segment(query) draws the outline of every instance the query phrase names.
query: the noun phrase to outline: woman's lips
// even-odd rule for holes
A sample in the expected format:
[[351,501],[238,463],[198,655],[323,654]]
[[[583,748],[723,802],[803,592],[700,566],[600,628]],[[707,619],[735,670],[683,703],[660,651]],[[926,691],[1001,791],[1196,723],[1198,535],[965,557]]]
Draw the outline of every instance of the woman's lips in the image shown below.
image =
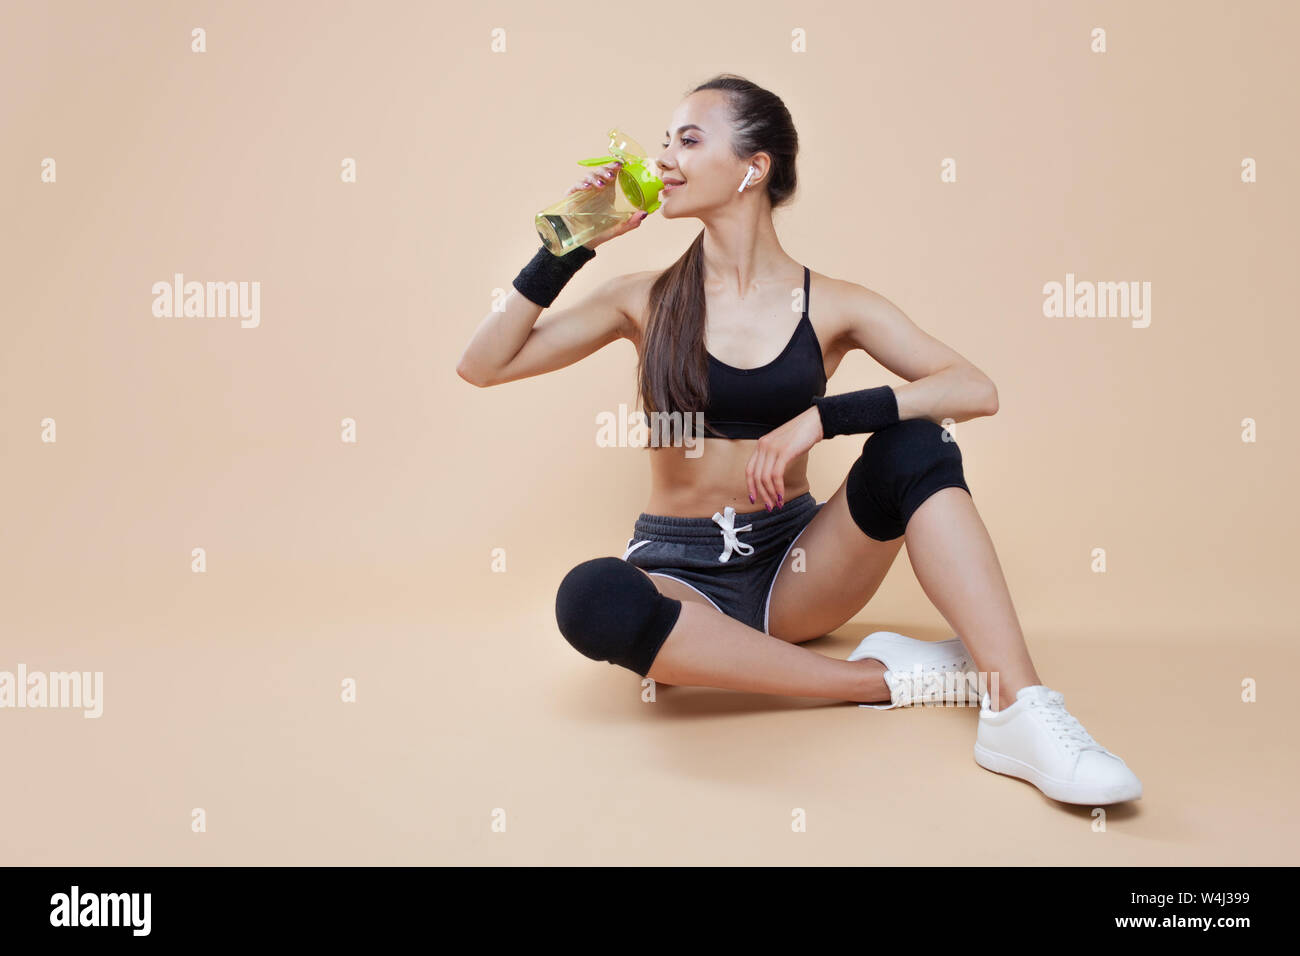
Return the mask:
[[666,193],[681,186],[686,185],[683,183],[665,182],[664,188],[664,192]]

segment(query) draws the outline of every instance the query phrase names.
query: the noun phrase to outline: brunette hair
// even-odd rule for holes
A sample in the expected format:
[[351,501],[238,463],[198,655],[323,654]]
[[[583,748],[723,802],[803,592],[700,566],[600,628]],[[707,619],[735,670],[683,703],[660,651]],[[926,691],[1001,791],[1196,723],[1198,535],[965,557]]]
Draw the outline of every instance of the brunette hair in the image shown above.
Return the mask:
[[[638,363],[638,390],[645,412],[666,411],[694,412],[703,409],[708,399],[708,368],[705,341],[705,305],[702,248],[704,233],[703,229],[680,258],[657,277],[649,290],[646,329]],[[772,208],[787,204],[795,193],[798,139],[790,113],[779,96],[739,76],[723,72],[694,88],[685,95],[712,89],[726,92],[732,128],[732,149],[741,160],[761,151],[769,154],[772,162],[765,186]]]

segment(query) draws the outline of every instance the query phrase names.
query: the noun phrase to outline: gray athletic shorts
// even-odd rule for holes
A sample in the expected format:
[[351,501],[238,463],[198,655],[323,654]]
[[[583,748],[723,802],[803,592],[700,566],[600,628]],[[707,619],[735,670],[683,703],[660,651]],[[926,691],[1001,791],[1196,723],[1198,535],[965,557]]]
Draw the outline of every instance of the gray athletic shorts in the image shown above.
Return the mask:
[[623,559],[650,574],[678,580],[704,595],[717,610],[767,634],[771,593],[775,577],[796,540],[825,503],[817,501],[808,491],[768,514],[767,509],[738,513],[729,505],[709,518],[665,516],[640,513]]

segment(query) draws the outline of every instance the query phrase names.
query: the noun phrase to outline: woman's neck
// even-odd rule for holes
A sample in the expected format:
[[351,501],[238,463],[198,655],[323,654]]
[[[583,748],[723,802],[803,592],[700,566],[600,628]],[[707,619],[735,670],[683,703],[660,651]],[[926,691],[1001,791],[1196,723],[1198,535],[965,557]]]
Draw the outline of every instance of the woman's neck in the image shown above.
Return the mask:
[[759,214],[749,214],[739,211],[722,219],[706,222],[702,250],[706,283],[719,285],[728,292],[741,299],[775,281],[784,282],[792,265],[797,265],[782,247],[773,227],[770,212],[765,209]]

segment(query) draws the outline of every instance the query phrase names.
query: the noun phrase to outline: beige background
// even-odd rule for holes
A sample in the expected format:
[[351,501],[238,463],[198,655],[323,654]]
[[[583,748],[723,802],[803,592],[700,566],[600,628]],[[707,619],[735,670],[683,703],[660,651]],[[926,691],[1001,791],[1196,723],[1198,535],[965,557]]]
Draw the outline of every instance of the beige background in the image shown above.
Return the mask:
[[[0,11],[0,199],[3,203],[1,669],[103,671],[105,714],[1,709],[0,855],[6,863],[1199,863],[1290,863],[1298,845],[1293,810],[1297,448],[1286,417],[1297,348],[1296,5],[1288,3],[709,3],[640,10],[643,40],[629,39],[626,9],[587,4],[99,3],[7,2]],[[642,704],[635,674],[579,657],[555,629],[554,588],[576,562],[622,551],[649,489],[645,450],[596,446],[594,415],[634,401],[634,348],[623,340],[556,374],[476,391],[453,368],[476,324],[538,245],[530,216],[564,192],[616,123],[653,147],[683,92],[722,69],[745,75],[783,96],[801,133],[800,197],[776,222],[785,249],[818,272],[873,287],[996,380],[1001,412],[957,427],[968,479],[995,542],[1040,673],[1095,736],[1134,766],[1147,792],[1094,833],[1088,807],[1069,808],[973,763],[974,710],[867,711],[847,704],[677,688]],[[811,646],[841,658],[870,630],[951,637],[903,557],[856,622]],[[1086,280],[1152,282],[1150,328],[1121,319],[1045,319],[1041,288],[1071,272]],[[262,321],[153,317],[151,285],[178,272],[198,281],[260,281]],[[603,247],[560,302],[617,273],[668,266],[696,235],[698,221],[652,219],[633,235]],[[832,494],[861,445],[845,437],[814,450],[809,475],[819,501]],[[831,393],[898,381],[859,351],[842,363]],[[939,182],[942,158],[958,160],[958,183]],[[1105,27],[1109,52],[1090,53],[1090,30]],[[808,811],[808,833],[790,832],[793,807]],[[192,28],[207,30],[207,53],[189,52]],[[358,681],[358,703],[338,701],[344,678]],[[1258,183],[1239,181],[1246,156],[1258,160]],[[357,444],[340,441],[340,420],[357,420]],[[1239,701],[1245,678],[1259,681],[1258,703]],[[207,573],[189,570],[194,547],[207,549]],[[39,181],[44,158],[57,161],[57,184]],[[339,181],[346,157],[358,162],[358,183]],[[207,811],[207,832],[190,832],[194,807]],[[1092,549],[1106,549],[1108,572],[1091,571]],[[492,573],[492,549],[505,548],[507,572]],[[41,442],[44,418],[57,421],[57,443]],[[1258,441],[1241,441],[1242,419],[1257,421]],[[807,31],[807,53],[790,51],[794,29]]]

